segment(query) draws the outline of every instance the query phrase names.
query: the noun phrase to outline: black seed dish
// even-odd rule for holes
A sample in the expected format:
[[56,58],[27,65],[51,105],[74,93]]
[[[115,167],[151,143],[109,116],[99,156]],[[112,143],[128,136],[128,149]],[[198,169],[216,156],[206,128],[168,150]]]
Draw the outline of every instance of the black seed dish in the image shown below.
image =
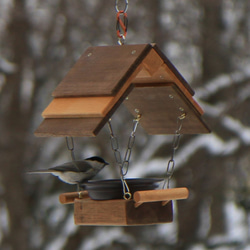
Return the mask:
[[[123,199],[123,188],[122,183],[120,179],[109,179],[107,180],[91,180],[82,184],[81,187],[82,187],[89,192],[88,193],[91,199],[96,200],[104,200],[119,199]],[[139,191],[150,190],[154,190],[159,187],[159,182],[163,181],[163,179],[155,178],[133,178],[129,179],[125,179],[129,187],[132,196],[134,192]]]

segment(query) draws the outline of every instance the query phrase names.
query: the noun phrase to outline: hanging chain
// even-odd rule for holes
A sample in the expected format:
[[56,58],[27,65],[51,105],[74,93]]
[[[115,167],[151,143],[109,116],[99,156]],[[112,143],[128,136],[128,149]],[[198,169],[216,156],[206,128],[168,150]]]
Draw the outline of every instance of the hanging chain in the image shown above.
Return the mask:
[[67,148],[70,152],[71,154],[71,158],[73,163],[76,168],[76,169],[80,171],[80,170],[75,161],[75,157],[74,150],[75,149],[74,145],[74,141],[73,137],[65,137],[66,141]]
[[67,149],[70,151],[71,155],[72,161],[75,161],[74,148],[74,141],[73,137],[65,137],[66,141]]
[[127,148],[123,162],[122,167],[123,171],[124,169],[126,170],[122,173],[124,177],[127,174],[129,166],[129,163],[133,146],[134,146],[135,139],[135,135],[139,122],[141,118],[141,116],[139,113],[136,118],[137,119],[133,119],[133,129],[130,135],[128,142]]
[[183,113],[181,115],[177,117],[177,128],[174,135],[172,145],[172,152],[170,160],[168,162],[166,172],[166,177],[163,185],[163,189],[164,189],[166,184],[168,189],[170,185],[170,180],[172,177],[174,172],[175,166],[175,159],[174,159],[176,151],[178,148],[180,143],[181,131],[183,123],[183,121],[186,117],[186,114],[183,109]]
[[128,172],[129,167],[129,163],[133,146],[134,146],[135,139],[135,135],[141,116],[139,113],[136,118],[136,119],[133,120],[133,129],[130,135],[124,159],[122,162],[121,154],[119,149],[119,145],[118,140],[113,131],[112,125],[111,123],[111,119],[109,119],[108,124],[110,132],[110,137],[112,150],[113,150],[116,162],[118,165],[120,169],[120,177],[123,187],[123,198],[127,200],[131,199],[132,197],[129,187],[126,181],[125,177]]
[[119,147],[118,140],[113,131],[113,129],[111,123],[111,117],[108,122],[109,129],[110,133],[111,146],[114,153],[115,159],[117,164],[121,167],[122,165],[121,154],[119,150]]
[[118,5],[119,5],[119,0],[116,0],[115,3],[115,8],[117,13],[116,16],[116,29],[118,41],[119,46],[120,45],[124,45],[125,39],[126,39],[128,23],[127,13],[128,5],[128,0],[124,0],[124,9],[122,10],[121,11]]

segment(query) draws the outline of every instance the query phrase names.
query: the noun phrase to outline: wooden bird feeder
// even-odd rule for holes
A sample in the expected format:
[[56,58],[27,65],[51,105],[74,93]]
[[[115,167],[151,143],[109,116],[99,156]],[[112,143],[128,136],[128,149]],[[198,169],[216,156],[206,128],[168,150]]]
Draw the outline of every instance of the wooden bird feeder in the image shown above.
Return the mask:
[[[181,131],[182,134],[191,134],[210,133],[209,129],[202,118],[203,111],[193,97],[194,92],[174,66],[155,44],[143,44],[139,45],[89,47],[56,88],[52,94],[54,98],[42,114],[44,120],[34,133],[38,136],[52,136],[77,137],[96,136],[101,129],[107,122],[119,106],[123,103],[133,115],[140,113],[141,117],[140,123],[148,134],[174,134],[176,130],[176,120],[180,112],[184,110],[186,115],[184,124]],[[173,218],[172,205],[172,200],[185,199],[189,196],[186,188],[142,191],[135,192],[131,200],[120,199],[99,201],[91,199],[86,191],[78,193],[68,193],[60,195],[60,200],[63,204],[74,203],[75,217],[75,223],[79,225],[142,225],[171,222]]]

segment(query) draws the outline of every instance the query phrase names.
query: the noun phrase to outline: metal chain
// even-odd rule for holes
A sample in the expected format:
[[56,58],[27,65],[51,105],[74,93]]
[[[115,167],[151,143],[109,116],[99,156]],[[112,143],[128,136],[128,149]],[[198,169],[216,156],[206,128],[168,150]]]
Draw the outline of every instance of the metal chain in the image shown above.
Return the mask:
[[126,181],[125,177],[128,172],[130,159],[135,140],[135,135],[141,116],[142,115],[138,114],[136,119],[133,120],[133,129],[130,135],[124,159],[122,162],[121,154],[119,149],[119,145],[118,140],[113,131],[112,125],[111,123],[111,119],[109,119],[108,124],[110,132],[110,137],[112,150],[113,150],[116,162],[118,165],[120,169],[120,177],[123,187],[123,195],[124,199],[128,200],[132,198],[129,187]]
[[131,158],[132,149],[134,145],[135,139],[135,135],[139,122],[141,118],[141,116],[139,113],[136,118],[137,119],[133,119],[133,129],[130,135],[128,142],[127,148],[124,159],[122,165],[122,169],[124,170],[125,168],[125,172],[123,172],[123,176],[125,176],[127,174],[129,166],[130,156]]
[[71,155],[72,161],[75,161],[74,148],[74,141],[73,137],[65,137],[66,141],[67,149],[70,151]]
[[172,152],[170,160],[168,162],[166,172],[166,177],[163,186],[163,190],[165,187],[167,183],[167,188],[169,188],[170,184],[170,180],[172,177],[174,172],[175,166],[175,159],[174,159],[176,151],[179,147],[181,134],[182,124],[183,126],[183,120],[186,118],[186,114],[183,109],[183,113],[179,116],[177,118],[177,128],[174,135],[172,145]]
[[65,137],[66,141],[67,149],[70,151],[71,155],[72,162],[76,168],[76,169],[80,171],[80,170],[75,161],[75,157],[74,150],[75,146],[74,148],[74,141],[73,137]]
[[120,45],[124,45],[127,33],[128,21],[127,15],[128,5],[128,0],[124,0],[124,9],[120,10],[119,6],[119,0],[116,0],[115,3],[115,8],[117,13],[116,16],[116,29],[118,41],[119,46]]
[[111,147],[114,153],[115,159],[117,164],[121,167],[122,165],[121,154],[119,150],[119,147],[118,140],[113,131],[113,129],[111,123],[111,117],[108,122],[109,129],[110,133]]
[[127,200],[130,199],[131,199],[131,195],[130,190],[125,179],[124,178],[122,166],[121,153],[120,153],[118,140],[116,136],[114,134],[111,122],[111,117],[108,122],[108,124],[110,132],[110,137],[112,150],[113,150],[116,162],[118,164],[120,171],[120,178],[122,183],[123,189],[123,198]]

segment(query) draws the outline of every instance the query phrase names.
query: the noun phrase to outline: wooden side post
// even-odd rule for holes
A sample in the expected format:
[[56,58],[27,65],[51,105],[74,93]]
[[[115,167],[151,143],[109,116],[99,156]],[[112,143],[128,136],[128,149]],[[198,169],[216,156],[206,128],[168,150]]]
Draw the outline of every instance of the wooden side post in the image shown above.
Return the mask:
[[69,204],[74,203],[74,200],[77,199],[84,199],[89,198],[88,193],[87,191],[81,191],[79,192],[72,192],[60,194],[59,199],[59,200],[61,203],[62,204]]
[[163,201],[162,206],[163,204],[163,206],[167,204],[169,200],[174,200],[187,199],[189,194],[188,189],[186,188],[175,188],[171,189],[154,190],[142,191],[138,191],[134,193],[135,208],[141,205],[143,203],[152,202]]

